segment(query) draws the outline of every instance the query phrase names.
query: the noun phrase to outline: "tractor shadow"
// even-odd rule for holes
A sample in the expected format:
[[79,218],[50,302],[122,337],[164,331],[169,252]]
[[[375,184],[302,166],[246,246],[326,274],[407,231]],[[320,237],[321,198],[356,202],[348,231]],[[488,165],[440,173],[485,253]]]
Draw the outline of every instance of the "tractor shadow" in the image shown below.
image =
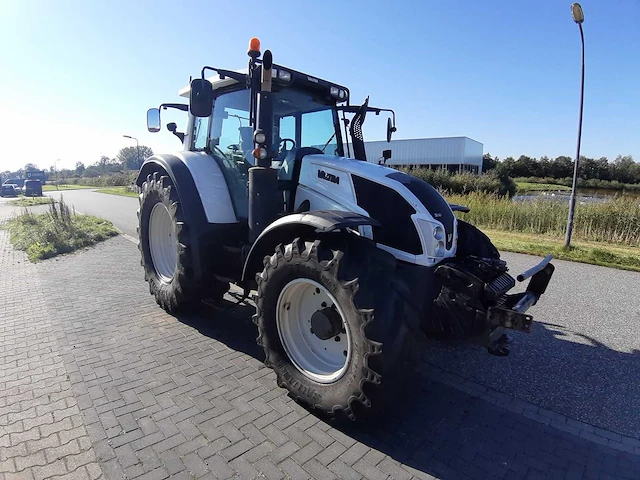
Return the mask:
[[[582,452],[584,461],[594,456],[608,462],[622,457],[628,462],[635,478],[640,478],[640,456],[614,449],[577,436],[487,401],[482,394],[471,394],[443,383],[440,369],[422,359],[417,362],[412,379],[400,401],[390,409],[388,415],[372,424],[356,425],[337,423],[333,426],[345,434],[416,470],[444,479],[465,478],[509,478],[518,473],[524,476],[535,462],[535,456],[551,458],[552,454],[573,449]],[[516,341],[512,348],[526,348],[527,355],[496,357],[488,355],[485,349],[465,342],[446,342],[427,339],[422,342],[425,349],[441,348],[449,350],[450,358],[467,359],[467,371],[455,365],[441,365],[445,370],[458,371],[484,385],[483,377],[504,375],[505,381],[493,387],[496,391],[524,400],[552,411],[619,434],[640,439],[640,419],[637,414],[640,383],[634,380],[640,365],[640,351],[622,352],[610,348],[595,339],[557,325],[538,323],[528,341],[545,355],[533,355],[528,344],[520,345]],[[545,474],[569,473],[570,462],[560,456],[559,464],[538,463],[548,468]],[[475,368],[487,376],[468,373]]]
[[235,292],[229,292],[222,301],[213,305],[204,303],[191,312],[176,315],[177,319],[182,323],[195,329],[203,335],[221,342],[231,349],[244,353],[262,362],[264,361],[264,352],[260,346],[256,344],[257,330],[252,320],[255,309],[253,305],[244,303],[236,303],[241,299],[241,295]]
[[[483,375],[504,379],[497,390],[594,425],[612,429],[612,421],[628,426],[619,433],[640,437],[640,422],[631,403],[640,396],[640,382],[631,381],[640,366],[640,356],[611,349],[600,342],[557,325],[538,323],[530,336],[517,338],[512,349],[523,349],[527,355],[513,355],[503,358],[490,356],[484,348],[464,342],[448,342],[424,339],[420,347],[424,352],[443,351],[445,361],[435,362],[426,354],[418,360],[401,397],[384,415],[364,424],[329,419],[299,405],[298,413],[312,415],[331,427],[327,432],[337,439],[335,458],[356,468],[358,462],[376,462],[378,468],[395,478],[409,478],[410,472],[419,477],[426,474],[445,479],[525,476],[537,457],[575,448],[584,454],[585,461],[591,456],[613,461],[622,455],[640,475],[640,457],[594,443],[491,403],[477,395],[468,393],[442,382],[439,368],[460,373],[479,384],[490,386]],[[255,308],[250,304],[234,304],[240,298],[231,296],[215,307],[204,305],[192,314],[179,316],[179,320],[200,332],[260,361],[264,360],[263,350],[255,342],[256,328],[251,319]],[[355,441],[374,449],[367,458],[354,459],[346,447]],[[568,473],[569,462],[561,459],[558,465],[544,464],[554,475]],[[578,419],[577,411],[588,412]],[[546,396],[557,399],[554,406]],[[531,372],[533,380],[521,372]]]

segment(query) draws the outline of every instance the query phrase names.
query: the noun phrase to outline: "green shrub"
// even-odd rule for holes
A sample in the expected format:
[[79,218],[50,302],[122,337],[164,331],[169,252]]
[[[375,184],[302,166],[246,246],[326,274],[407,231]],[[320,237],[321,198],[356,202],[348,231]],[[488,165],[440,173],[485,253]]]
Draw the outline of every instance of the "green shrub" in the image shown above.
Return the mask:
[[425,181],[444,192],[450,193],[463,194],[474,192],[494,193],[492,194],[513,196],[516,191],[516,185],[511,178],[500,175],[494,171],[479,175],[468,173],[453,174],[443,169],[431,170],[427,168],[416,168],[410,169],[403,167],[398,169]]
[[[121,172],[103,175],[98,177],[82,177],[61,179],[57,183],[61,185],[79,185],[95,187],[129,186],[135,179],[139,171],[129,171],[125,173]],[[51,182],[55,184],[57,182]]]

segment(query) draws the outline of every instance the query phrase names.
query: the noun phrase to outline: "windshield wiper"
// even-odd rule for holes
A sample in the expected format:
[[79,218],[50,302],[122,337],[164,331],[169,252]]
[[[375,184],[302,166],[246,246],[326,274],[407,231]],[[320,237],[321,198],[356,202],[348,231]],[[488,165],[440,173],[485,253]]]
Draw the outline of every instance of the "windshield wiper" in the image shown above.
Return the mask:
[[326,148],[329,144],[334,138],[336,136],[336,132],[333,133],[333,134],[325,144],[323,148],[321,150],[324,154],[324,152]]

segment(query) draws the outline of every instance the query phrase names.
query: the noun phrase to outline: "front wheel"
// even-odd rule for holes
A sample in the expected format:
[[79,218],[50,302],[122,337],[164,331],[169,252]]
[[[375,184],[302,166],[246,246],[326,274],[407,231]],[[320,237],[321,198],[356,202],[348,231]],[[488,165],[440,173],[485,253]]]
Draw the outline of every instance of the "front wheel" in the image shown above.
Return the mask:
[[324,240],[306,241],[297,239],[286,246],[279,246],[273,255],[265,259],[265,268],[257,277],[258,289],[254,321],[259,329],[258,343],[264,348],[267,365],[275,370],[279,386],[286,388],[297,401],[331,415],[341,412],[352,420],[361,419],[389,405],[399,391],[402,380],[410,370],[406,361],[411,350],[411,340],[407,319],[407,307],[398,293],[399,283],[394,277],[395,258],[366,241],[348,239],[337,245],[328,245]]

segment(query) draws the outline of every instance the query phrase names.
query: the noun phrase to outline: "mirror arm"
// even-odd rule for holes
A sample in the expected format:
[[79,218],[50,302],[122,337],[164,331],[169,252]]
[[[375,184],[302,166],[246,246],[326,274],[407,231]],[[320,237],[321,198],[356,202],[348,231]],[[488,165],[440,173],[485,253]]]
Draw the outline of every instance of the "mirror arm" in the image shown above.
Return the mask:
[[245,74],[223,69],[221,69],[209,66],[204,66],[201,71],[201,77],[204,81],[205,77],[204,73],[206,69],[207,70],[215,71],[219,75],[221,80],[227,77],[231,78],[241,83],[246,83],[247,79],[247,75]]
[[164,109],[173,108],[183,111],[188,111],[188,104],[168,103],[164,103],[159,106],[158,110]]

